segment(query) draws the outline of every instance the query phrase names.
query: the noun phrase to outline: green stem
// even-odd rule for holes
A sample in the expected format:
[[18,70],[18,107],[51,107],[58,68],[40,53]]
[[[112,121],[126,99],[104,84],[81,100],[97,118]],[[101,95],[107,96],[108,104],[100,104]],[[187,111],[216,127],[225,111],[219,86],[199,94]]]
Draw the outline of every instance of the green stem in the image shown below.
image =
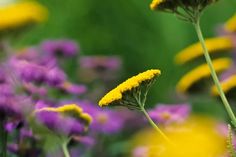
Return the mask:
[[4,127],[4,121],[2,120],[0,120],[0,157],[7,157],[7,132]]
[[163,139],[169,143],[170,145],[174,145],[171,141],[161,130],[153,121],[143,106],[140,105],[141,109],[141,110],[144,114],[151,125],[163,138]]
[[66,139],[66,141],[62,143],[62,150],[64,154],[65,157],[70,157],[70,156],[69,152],[67,148],[68,141]]
[[222,101],[227,112],[234,126],[236,126],[236,119],[234,114],[224,93],[220,84],[220,82],[217,76],[216,72],[212,63],[212,61],[207,48],[205,42],[204,37],[203,37],[200,25],[200,15],[197,15],[197,17],[195,21],[194,26],[200,42],[203,49],[204,54],[205,58],[210,70],[211,74],[211,75],[219,93]]

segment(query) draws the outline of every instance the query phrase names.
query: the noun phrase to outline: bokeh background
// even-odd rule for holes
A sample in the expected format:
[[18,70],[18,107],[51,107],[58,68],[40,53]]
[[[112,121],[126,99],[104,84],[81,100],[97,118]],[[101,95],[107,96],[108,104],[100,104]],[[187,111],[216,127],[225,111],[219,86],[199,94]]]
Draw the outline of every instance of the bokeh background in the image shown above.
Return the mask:
[[[120,74],[120,80],[117,80],[117,83],[133,75],[150,68],[158,68],[162,70],[162,74],[155,85],[151,90],[148,101],[150,107],[158,103],[174,103],[190,101],[193,106],[195,112],[205,112],[217,115],[223,115],[224,111],[219,102],[215,99],[210,98],[206,95],[191,96],[190,100],[176,98],[175,91],[175,86],[180,77],[192,67],[190,66],[179,66],[175,65],[173,59],[176,53],[188,45],[197,41],[197,37],[191,24],[186,23],[179,20],[172,15],[159,12],[154,12],[149,9],[150,0],[120,0],[116,1],[108,0],[68,0],[64,1],[60,0],[40,0],[39,2],[46,6],[49,10],[49,18],[46,23],[35,28],[26,33],[21,39],[14,42],[17,47],[37,44],[46,39],[69,38],[73,39],[79,43],[81,48],[81,53],[85,55],[118,55],[122,57],[123,61],[123,70]],[[201,23],[205,37],[211,37],[215,36],[217,27],[234,14],[236,4],[235,0],[221,0],[205,10]],[[73,71],[76,65],[72,63],[68,65],[71,77],[78,77]]]

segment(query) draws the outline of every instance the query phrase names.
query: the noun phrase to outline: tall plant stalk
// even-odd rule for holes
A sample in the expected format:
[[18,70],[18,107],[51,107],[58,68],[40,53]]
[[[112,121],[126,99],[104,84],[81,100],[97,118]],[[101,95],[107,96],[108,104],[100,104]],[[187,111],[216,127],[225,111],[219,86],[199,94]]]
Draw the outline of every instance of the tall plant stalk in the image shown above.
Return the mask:
[[231,120],[232,124],[236,127],[236,118],[229,103],[221,86],[220,82],[218,78],[215,70],[210,56],[204,39],[201,29],[200,24],[200,14],[198,13],[193,21],[194,21],[193,24],[199,40],[201,44],[204,53],[205,59],[206,61],[210,70],[212,78],[213,78],[214,83],[216,86],[222,101],[227,112]]

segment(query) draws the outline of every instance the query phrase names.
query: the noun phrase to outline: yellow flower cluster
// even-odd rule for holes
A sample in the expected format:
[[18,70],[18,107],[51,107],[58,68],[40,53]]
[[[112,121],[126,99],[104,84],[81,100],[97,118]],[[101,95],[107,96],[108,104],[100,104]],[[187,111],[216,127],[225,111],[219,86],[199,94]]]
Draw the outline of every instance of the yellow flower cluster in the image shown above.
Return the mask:
[[0,31],[1,31],[18,28],[18,27],[22,27],[27,25],[32,24],[43,22],[47,17],[47,12],[46,8],[45,8],[36,2],[32,1],[24,1],[22,2],[21,2],[10,4],[9,5],[0,7]]
[[228,20],[225,24],[224,27],[226,31],[231,32],[236,32],[236,14]]
[[[236,87],[236,75],[233,75],[231,76],[225,80],[221,82],[221,85],[222,89],[224,92],[225,93],[229,92],[231,89]],[[219,96],[219,93],[215,85],[212,87],[211,93],[212,91],[212,95],[217,96]]]
[[162,0],[153,0],[151,4],[150,3],[150,8],[153,10],[155,10],[158,6],[160,4],[164,1]]
[[[185,122],[180,124],[173,124],[163,129],[168,136],[176,145],[172,146],[167,143],[161,138],[159,134],[150,129],[143,130],[134,136],[131,142],[131,147],[132,151],[130,157],[135,157],[135,150],[142,148],[143,151],[136,151],[140,156],[151,157],[214,157],[227,156],[227,146],[226,142],[228,137],[222,133],[218,130],[220,122],[217,121],[209,117],[199,116],[194,116]],[[143,152],[145,154],[140,154]]]
[[[210,76],[210,70],[207,64],[202,64],[204,65],[201,65],[189,72],[181,78],[179,82],[178,83],[176,88],[178,92],[184,93],[195,83],[200,80],[204,78],[206,78]],[[219,58],[221,59],[217,59],[213,60],[213,65],[217,73],[223,71],[227,69],[231,66],[232,62],[232,60],[227,58]]]
[[135,88],[141,85],[143,82],[148,81],[153,79],[161,74],[161,71],[157,69],[151,69],[153,70],[148,70],[144,72],[130,78],[124,82],[119,85],[115,88],[106,94],[99,102],[99,106],[105,106],[110,104],[111,103],[122,99],[122,94]]
[[[221,37],[206,39],[206,45],[208,49],[209,53],[213,53],[221,51],[225,51],[230,50],[234,48],[234,46],[233,42],[231,38],[227,36],[223,37]],[[183,64],[203,55],[203,51],[200,43],[196,43],[186,48],[177,54],[175,58],[175,62],[178,64]]]
[[83,112],[83,109],[78,106],[74,104],[68,104],[64,105],[60,107],[55,108],[51,107],[45,107],[38,110],[36,112],[46,111],[55,112],[66,114],[68,113],[68,114],[72,113],[73,114],[77,117],[83,119],[85,121],[86,121],[87,124],[90,124],[92,121],[92,117],[88,114]]

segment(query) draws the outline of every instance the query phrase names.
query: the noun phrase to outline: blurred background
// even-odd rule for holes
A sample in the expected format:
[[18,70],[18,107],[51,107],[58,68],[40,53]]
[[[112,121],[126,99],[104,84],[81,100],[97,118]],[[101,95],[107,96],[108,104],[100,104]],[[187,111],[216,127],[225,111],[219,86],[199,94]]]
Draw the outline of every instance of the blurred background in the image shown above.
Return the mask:
[[[162,70],[162,74],[151,90],[148,101],[150,107],[158,103],[176,103],[186,101],[185,99],[177,99],[175,93],[175,86],[180,77],[192,67],[190,66],[179,66],[175,65],[173,59],[176,53],[187,46],[197,41],[197,37],[191,24],[186,23],[179,20],[172,15],[160,12],[154,12],[149,9],[150,0],[120,0],[116,1],[106,0],[101,1],[91,0],[69,0],[65,1],[59,0],[40,0],[39,2],[46,6],[49,10],[49,18],[46,23],[34,28],[30,31],[25,33],[23,37],[20,41],[15,41],[15,46],[20,47],[27,45],[33,45],[39,43],[43,40],[47,39],[68,38],[75,40],[80,44],[82,54],[87,55],[120,55],[123,61],[123,71],[119,74],[121,79],[116,81],[118,83],[131,76],[150,68],[158,68]],[[234,0],[222,0],[217,3],[209,7],[205,12],[201,22],[202,27],[205,37],[211,37],[215,36],[217,27],[234,14],[236,4]],[[203,95],[199,97],[193,96],[186,100],[192,102],[195,111],[211,113],[217,115],[220,113],[224,114],[224,110],[218,101]],[[71,77],[78,77],[73,71],[75,64],[68,64],[69,70]]]

